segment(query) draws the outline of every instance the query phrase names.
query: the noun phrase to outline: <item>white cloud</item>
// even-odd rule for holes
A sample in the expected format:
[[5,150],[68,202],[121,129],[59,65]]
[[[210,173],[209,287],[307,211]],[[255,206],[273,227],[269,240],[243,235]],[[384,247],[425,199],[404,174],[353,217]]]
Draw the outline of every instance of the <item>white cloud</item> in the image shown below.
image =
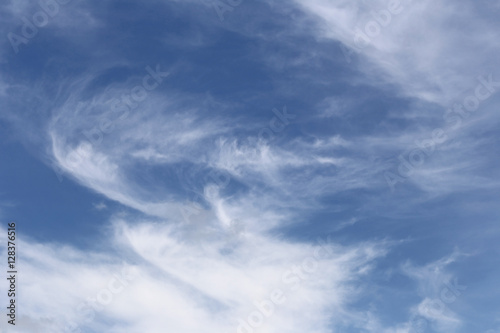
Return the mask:
[[[387,81],[398,85],[405,94],[446,105],[472,84],[477,76],[489,73],[497,67],[498,59],[495,55],[500,47],[494,32],[498,29],[498,22],[486,20],[475,3],[467,1],[456,2],[414,1],[359,1],[295,0],[303,9],[321,20],[317,25],[315,33],[320,37],[338,40],[351,49],[357,50],[364,60],[359,66],[373,84],[380,84],[380,77],[386,77]],[[375,19],[374,13],[380,14],[383,10],[385,16]]]
[[[247,321],[250,314],[258,310],[254,302],[265,303],[278,288],[283,292],[283,302],[274,305],[273,314],[265,318],[260,331],[267,332],[286,330],[297,332],[330,332],[330,324],[341,323],[339,313],[347,311],[345,307],[358,296],[360,278],[366,275],[374,261],[385,253],[385,244],[362,244],[345,248],[331,243],[314,245],[288,242],[257,233],[246,233],[230,251],[224,250],[227,245],[218,238],[197,239],[206,245],[189,241],[182,229],[168,224],[141,221],[127,222],[117,219],[113,225],[114,236],[108,240],[115,254],[80,250],[60,244],[41,244],[31,240],[17,239],[18,245],[22,251],[18,269],[23,275],[18,281],[19,305],[17,332],[49,331],[64,332],[65,325],[76,325],[86,332],[86,328],[111,332],[159,332],[166,330],[188,332],[236,332],[240,319]],[[93,299],[95,309],[89,308],[88,299]],[[6,322],[2,321],[1,328],[6,329]]]
[[460,298],[466,291],[468,287],[458,283],[458,278],[453,276],[449,271],[448,266],[457,261],[463,255],[456,251],[454,253],[439,260],[420,267],[412,265],[408,263],[403,267],[403,271],[418,284],[418,293],[423,299],[413,310],[413,314],[429,321],[438,332],[454,332],[462,325],[462,319],[452,309],[453,303],[460,300]]

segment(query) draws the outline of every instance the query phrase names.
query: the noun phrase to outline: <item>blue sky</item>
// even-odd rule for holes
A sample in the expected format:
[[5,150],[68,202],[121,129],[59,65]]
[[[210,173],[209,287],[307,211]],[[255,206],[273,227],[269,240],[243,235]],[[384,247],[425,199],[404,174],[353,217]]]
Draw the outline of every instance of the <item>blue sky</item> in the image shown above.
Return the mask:
[[[0,249],[6,258],[7,223],[15,220],[18,226],[19,277],[18,320],[15,328],[1,320],[0,332],[184,332],[276,332],[353,333],[500,332],[500,294],[498,284],[500,175],[498,169],[500,82],[498,3],[471,1],[261,0],[34,1],[5,1],[0,6],[0,137]],[[9,301],[2,291],[2,303]]]

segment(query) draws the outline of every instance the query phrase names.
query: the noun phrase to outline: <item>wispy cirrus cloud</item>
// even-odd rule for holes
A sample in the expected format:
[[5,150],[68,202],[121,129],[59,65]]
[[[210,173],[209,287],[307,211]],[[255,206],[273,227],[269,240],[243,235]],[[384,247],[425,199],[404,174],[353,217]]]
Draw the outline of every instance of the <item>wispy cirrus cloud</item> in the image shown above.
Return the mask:
[[[254,312],[262,311],[256,303],[268,302],[271,292],[279,288],[283,293],[283,303],[277,304],[272,314],[267,316],[260,329],[267,331],[296,328],[328,332],[332,321],[343,321],[334,314],[348,311],[344,308],[360,292],[348,286],[360,284],[358,277],[364,276],[377,258],[384,255],[387,246],[383,244],[362,244],[356,247],[343,247],[335,245],[325,239],[315,245],[286,242],[253,233],[245,234],[229,252],[220,247],[223,243],[216,239],[202,239],[208,244],[190,243],[188,238],[182,237],[182,230],[174,226],[145,221],[115,220],[107,246],[113,251],[108,253],[82,251],[63,244],[41,244],[20,239],[19,248],[23,248],[21,268],[26,275],[18,287],[25,291],[19,298],[20,303],[26,304],[19,320],[18,332],[51,329],[58,332],[72,332],[78,328],[83,332],[99,329],[114,331],[138,332],[146,328],[157,330],[166,325],[171,328],[191,332],[207,332],[216,329],[225,332],[236,332],[240,324]],[[45,302],[48,297],[53,301],[49,305]]]
[[[478,69],[489,73],[497,61],[493,50],[499,49],[492,28],[497,24],[492,20],[485,19],[481,14],[483,10],[470,2],[453,3],[448,1],[444,3],[403,1],[379,1],[367,3],[363,1],[340,1],[333,3],[321,0],[304,2],[297,1],[307,12],[320,18],[315,31],[320,37],[335,39],[361,55],[367,62],[357,63],[366,74],[386,74],[387,81],[398,84],[405,94],[442,104],[448,104],[459,93],[468,87],[479,74]],[[472,50],[482,49],[480,57]],[[476,45],[477,49],[465,46]]]

